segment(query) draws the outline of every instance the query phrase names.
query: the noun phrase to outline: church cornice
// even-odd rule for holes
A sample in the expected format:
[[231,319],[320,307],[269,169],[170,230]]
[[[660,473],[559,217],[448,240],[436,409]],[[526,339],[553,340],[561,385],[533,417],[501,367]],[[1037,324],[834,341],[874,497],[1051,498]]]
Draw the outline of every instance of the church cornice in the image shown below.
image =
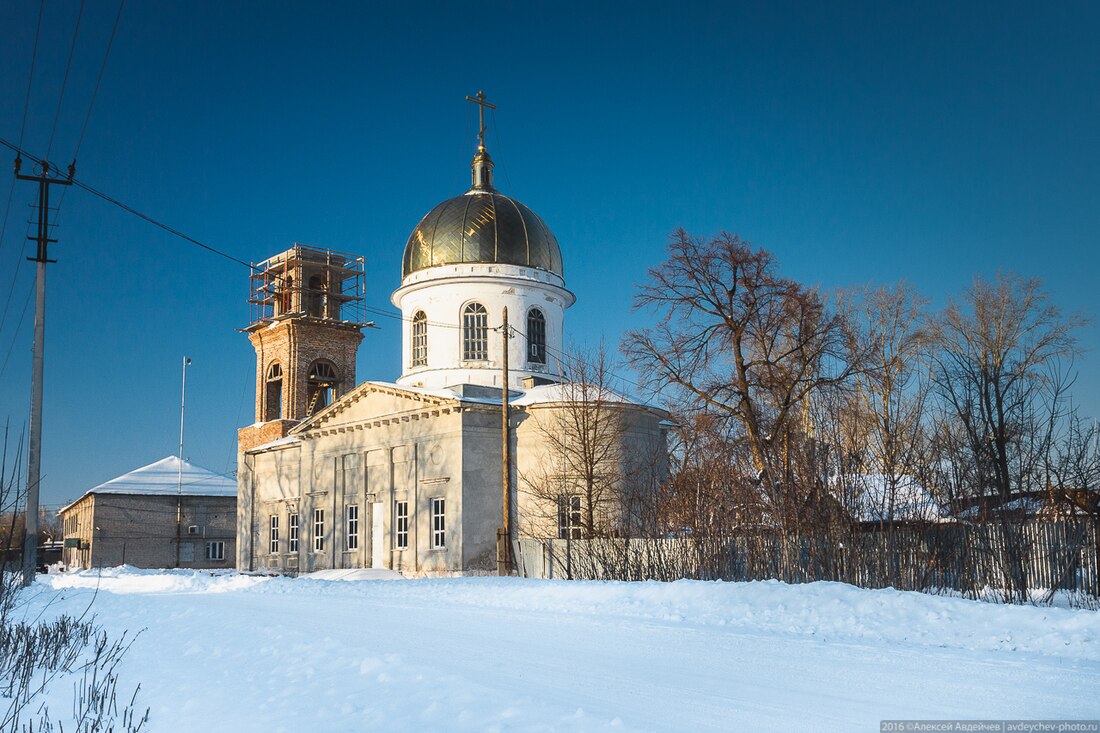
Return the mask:
[[[435,415],[461,411],[461,402],[456,398],[449,398],[382,384],[375,382],[364,382],[310,418],[291,430],[289,434],[307,438],[315,437],[353,430],[364,429],[367,424],[378,426],[396,421],[405,422]],[[370,394],[383,394],[424,403],[431,407],[403,411],[389,415],[327,428],[323,425],[331,422],[334,418]]]
[[421,420],[428,420],[450,414],[456,414],[461,412],[465,409],[460,405],[431,409],[408,411],[370,418],[327,428],[316,428],[299,436],[305,439],[314,439],[322,437],[368,430],[397,424],[417,422]]

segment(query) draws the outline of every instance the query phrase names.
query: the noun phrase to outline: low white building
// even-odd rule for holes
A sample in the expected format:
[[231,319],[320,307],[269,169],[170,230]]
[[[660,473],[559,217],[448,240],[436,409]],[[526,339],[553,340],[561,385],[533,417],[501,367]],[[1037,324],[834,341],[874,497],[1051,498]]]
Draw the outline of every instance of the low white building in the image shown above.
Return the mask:
[[58,511],[65,543],[61,561],[68,567],[109,567],[123,564],[146,568],[232,568],[235,556],[237,484],[232,476],[221,475],[173,456],[169,456],[88,489],[80,498]]

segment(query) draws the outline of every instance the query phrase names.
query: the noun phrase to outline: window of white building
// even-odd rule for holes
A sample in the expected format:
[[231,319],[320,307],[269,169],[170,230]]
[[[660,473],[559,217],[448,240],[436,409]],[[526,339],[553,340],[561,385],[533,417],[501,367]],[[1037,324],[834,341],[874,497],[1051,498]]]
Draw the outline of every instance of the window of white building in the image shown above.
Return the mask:
[[422,311],[417,311],[413,317],[412,322],[412,336],[411,340],[412,352],[411,364],[413,367],[420,366],[425,366],[427,362],[428,343],[427,338],[427,319],[426,314]]
[[224,561],[225,557],[225,545],[224,541],[207,541],[205,546],[206,550],[205,555],[206,560],[211,561]]
[[408,547],[409,524],[408,505],[408,501],[396,501],[394,515],[395,527],[394,533],[395,541],[395,548],[400,550]]
[[529,362],[534,364],[545,365],[547,348],[546,341],[546,320],[541,310],[533,307],[527,314],[527,358]]
[[275,554],[279,551],[279,515],[271,515],[269,525],[270,530],[269,537],[269,549],[270,553]]
[[571,496],[561,496],[558,500],[558,538],[563,539],[580,539],[582,530],[581,496],[577,495]]
[[297,553],[299,549],[299,514],[293,513],[288,516],[288,548],[290,553]]
[[358,505],[349,505],[346,509],[346,541],[348,550],[356,550],[358,547],[359,510]]
[[324,509],[315,509],[313,515],[313,551],[320,552],[324,550],[324,534],[325,530],[324,513]]
[[463,359],[469,361],[488,361],[488,313],[484,305],[474,302],[466,305],[463,311],[462,328],[463,346]]
[[431,501],[431,520],[432,526],[431,547],[437,549],[445,547],[445,499],[441,498],[433,498]]

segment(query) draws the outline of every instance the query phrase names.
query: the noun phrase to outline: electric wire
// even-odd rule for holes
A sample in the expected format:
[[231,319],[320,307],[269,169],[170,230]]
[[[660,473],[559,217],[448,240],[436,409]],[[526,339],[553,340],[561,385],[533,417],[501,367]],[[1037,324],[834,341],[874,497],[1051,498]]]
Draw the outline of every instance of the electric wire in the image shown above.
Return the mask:
[[17,181],[13,176],[4,212],[2,223],[0,226],[0,251],[3,251],[3,246],[5,239],[6,231],[12,202]]
[[2,365],[0,365],[0,378],[5,372],[15,344],[25,318],[28,307],[31,301],[31,297],[35,291],[33,283],[28,292],[20,318],[14,332]]
[[44,9],[45,0],[41,0],[37,22],[35,39],[32,52],[32,59],[28,79],[25,101],[19,140],[19,147],[22,147],[24,140],[24,135],[30,100],[33,78],[35,67],[42,20]]
[[112,29],[90,102],[88,108],[73,155],[74,166],[79,153],[90,120],[97,95],[102,81],[109,57],[118,28],[121,16],[124,8],[125,0],[120,0],[119,6]]
[[3,333],[3,328],[6,323],[6,317],[8,313],[19,275],[24,270],[18,266],[23,261],[28,240],[29,241],[30,229],[33,222],[28,220],[25,234],[18,252],[16,262],[12,269],[12,278],[8,290],[3,310],[0,314],[0,333]]
[[[217,255],[248,268],[253,272],[257,269],[255,265],[200,241],[143,213],[79,180],[74,177],[72,184],[170,233]],[[392,319],[411,323],[412,319],[397,313],[374,306],[363,304],[363,310],[372,314]],[[608,372],[613,377],[655,396],[659,396],[660,392],[644,386],[619,374]],[[0,144],[36,162],[42,162],[38,158],[20,149],[5,139],[0,138]],[[462,325],[429,321],[429,325],[454,329],[461,329]],[[577,359],[576,357],[547,345],[548,350],[563,358]],[[511,325],[509,329],[526,339],[526,334]],[[57,169],[53,164],[47,164],[52,168]],[[585,362],[589,366],[595,366]]]
[[52,151],[52,148],[63,102],[65,96],[68,80],[85,4],[85,0],[81,0],[75,25],[67,63],[63,80],[47,149],[46,158],[48,160]]
[[[23,143],[33,82],[45,0],[40,0],[40,6],[36,26],[36,31],[29,71],[19,138],[19,149]],[[15,289],[17,276],[20,271],[18,265],[22,258],[25,251],[26,239],[19,249],[18,258],[13,269],[13,277],[8,289],[3,315],[0,319],[0,332],[2,332],[10,302]],[[17,179],[13,177],[4,213],[3,221],[0,225],[0,251],[3,250],[7,227]]]
[[[94,106],[101,84],[119,24],[125,1],[120,0],[119,6],[111,32],[93,91],[73,155],[71,166],[74,171],[77,160],[92,114]],[[54,227],[59,225],[61,212],[69,187],[64,187],[62,191],[57,206]]]
[[[255,266],[228,253],[192,237],[140,211],[78,179],[74,177],[70,179],[74,185],[144,220],[149,223],[214,254],[254,270]],[[4,138],[0,138],[0,144],[37,163],[43,162],[41,159],[14,145]],[[55,164],[49,163],[49,169],[55,170],[59,176],[62,172]]]

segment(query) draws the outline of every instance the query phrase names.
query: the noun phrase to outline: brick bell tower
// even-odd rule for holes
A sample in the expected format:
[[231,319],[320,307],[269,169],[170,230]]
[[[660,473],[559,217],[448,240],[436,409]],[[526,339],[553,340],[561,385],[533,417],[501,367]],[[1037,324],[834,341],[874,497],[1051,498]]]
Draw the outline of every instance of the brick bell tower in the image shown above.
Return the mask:
[[256,351],[256,397],[255,424],[238,430],[238,451],[244,451],[286,436],[291,428],[323,409],[355,386],[356,351],[363,337],[361,330],[374,324],[361,321],[365,269],[362,257],[296,244],[291,248],[254,266],[250,282],[251,325],[244,329]]

